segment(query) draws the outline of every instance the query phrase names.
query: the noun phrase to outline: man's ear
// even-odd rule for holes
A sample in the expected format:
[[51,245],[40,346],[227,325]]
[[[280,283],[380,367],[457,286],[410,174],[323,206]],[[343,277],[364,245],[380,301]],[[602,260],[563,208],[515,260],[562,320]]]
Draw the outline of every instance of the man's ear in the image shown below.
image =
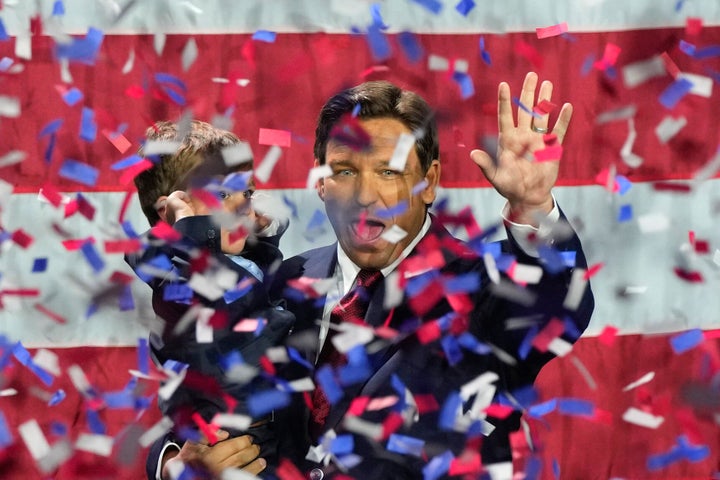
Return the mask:
[[[318,195],[320,199],[324,202],[325,189],[324,182],[324,178],[320,178],[316,183],[315,187]],[[320,163],[318,159],[315,159],[314,163],[314,167],[319,167]]]
[[426,173],[424,178],[427,183],[427,185],[420,193],[421,198],[426,205],[429,205],[433,203],[436,197],[436,190],[439,184],[441,169],[440,161],[436,159],[432,161]]
[[158,215],[162,221],[167,223],[167,196],[163,195],[158,198],[154,205],[156,211]]

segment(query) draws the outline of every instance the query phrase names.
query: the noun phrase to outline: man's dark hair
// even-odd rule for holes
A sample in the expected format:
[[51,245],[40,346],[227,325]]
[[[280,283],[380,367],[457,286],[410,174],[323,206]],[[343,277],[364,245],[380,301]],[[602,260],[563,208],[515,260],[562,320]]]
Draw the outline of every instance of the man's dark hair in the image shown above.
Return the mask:
[[342,91],[330,98],[321,109],[318,119],[315,136],[314,155],[320,164],[324,164],[327,146],[332,129],[344,115],[350,114],[358,107],[357,117],[361,119],[382,118],[391,118],[399,120],[416,135],[421,135],[414,145],[424,174],[434,159],[439,159],[439,143],[434,112],[421,96],[411,91],[404,90],[387,81],[370,81]]

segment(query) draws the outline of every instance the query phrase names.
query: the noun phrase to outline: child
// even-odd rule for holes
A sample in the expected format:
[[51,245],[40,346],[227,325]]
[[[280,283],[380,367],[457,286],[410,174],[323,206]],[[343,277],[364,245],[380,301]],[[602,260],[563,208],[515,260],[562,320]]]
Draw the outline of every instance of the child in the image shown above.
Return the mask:
[[[294,322],[294,315],[270,303],[263,279],[277,268],[283,259],[277,244],[289,222],[254,212],[252,202],[251,159],[235,167],[228,168],[222,154],[241,142],[235,135],[199,121],[192,121],[188,132],[183,135],[176,123],[161,122],[148,129],[147,138],[156,148],[180,142],[175,153],[159,155],[159,161],[134,179],[142,208],[152,227],[143,251],[125,257],[136,273],[152,287],[153,308],[163,326],[150,336],[152,354],[160,365],[171,359],[188,365],[184,381],[168,399],[159,401],[162,412],[174,420],[174,437],[181,443],[188,429],[198,430],[196,412],[208,423],[219,413],[248,414],[247,397],[270,386],[259,374],[260,359],[268,348],[281,344]],[[249,433],[261,448],[261,456],[272,466],[277,454],[272,413],[262,418],[254,418],[247,432],[229,430],[232,436]],[[252,326],[234,332],[239,323]],[[173,227],[162,229],[161,221]],[[251,328],[257,318],[257,328]]]

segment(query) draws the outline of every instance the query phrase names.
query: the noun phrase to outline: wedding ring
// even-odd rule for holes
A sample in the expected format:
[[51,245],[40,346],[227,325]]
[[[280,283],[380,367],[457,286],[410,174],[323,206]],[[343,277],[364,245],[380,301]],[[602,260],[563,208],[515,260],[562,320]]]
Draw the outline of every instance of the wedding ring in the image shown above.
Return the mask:
[[531,130],[534,132],[541,134],[545,134],[548,133],[548,128],[546,128],[536,127],[533,123],[531,126]]

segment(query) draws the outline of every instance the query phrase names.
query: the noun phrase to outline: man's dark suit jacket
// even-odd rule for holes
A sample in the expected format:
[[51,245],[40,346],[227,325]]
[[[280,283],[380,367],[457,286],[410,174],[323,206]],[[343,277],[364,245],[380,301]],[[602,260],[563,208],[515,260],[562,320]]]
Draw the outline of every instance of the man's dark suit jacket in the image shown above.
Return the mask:
[[[469,245],[454,238],[434,218],[431,229],[399,268],[418,261],[429,252],[441,252],[445,265],[411,279],[402,302],[391,311],[383,309],[384,283],[374,291],[365,319],[366,323],[375,327],[386,324],[400,332],[398,339],[375,344],[369,357],[370,372],[360,382],[344,386],[345,396],[331,408],[326,426],[342,433],[343,418],[352,400],[359,396],[380,397],[399,394],[397,385],[403,385],[413,395],[432,394],[440,408],[419,415],[419,420],[400,428],[397,433],[424,440],[425,459],[388,452],[383,441],[377,441],[355,434],[353,452],[363,460],[347,472],[356,478],[422,478],[422,470],[428,459],[449,449],[458,455],[468,439],[465,434],[441,428],[438,423],[444,402],[463,385],[485,372],[496,372],[499,376],[497,390],[499,395],[510,393],[524,401],[520,389],[531,386],[542,366],[553,358],[552,354],[531,348],[524,359],[519,358],[521,346],[553,318],[564,320],[566,327],[563,339],[572,343],[588,325],[594,304],[593,296],[588,285],[577,310],[570,311],[563,307],[573,268],[561,268],[553,274],[545,270],[540,283],[526,287],[537,300],[529,306],[507,301],[507,295],[497,295],[497,287],[489,277],[478,245]],[[336,244],[312,250],[286,260],[274,278],[271,295],[284,298],[288,309],[296,314],[296,323],[288,344],[301,352],[310,363],[314,363],[319,341],[319,321],[323,313],[325,298],[310,299],[287,287],[288,280],[301,277],[324,278],[333,276],[337,263]],[[303,460],[309,445],[318,441],[310,438],[308,431],[308,407],[298,394],[292,407],[277,414],[278,432],[286,433],[280,440],[279,455],[290,459],[305,471],[320,466]],[[484,464],[512,460],[508,434],[519,427],[519,414],[514,414],[504,420],[488,419],[497,426],[493,433],[482,440],[482,459]],[[456,345],[455,341],[462,332],[470,332],[480,343],[498,348],[515,358],[517,364],[511,365],[494,353],[478,354]],[[480,282],[480,288],[465,295],[465,307],[459,296],[448,295],[443,286],[451,279],[465,274],[476,275]],[[419,327],[439,319],[439,326],[445,321],[445,350],[439,340],[422,344],[415,333]],[[541,265],[538,260],[525,254],[511,238],[502,242],[500,264],[514,256],[519,264]],[[575,268],[586,268],[586,262],[579,239],[573,232],[572,237],[551,245],[556,252],[576,251]],[[507,330],[506,320],[517,317],[527,318],[536,323],[534,327]],[[360,415],[363,420],[381,424],[393,407]],[[418,308],[416,302],[419,298],[430,299],[430,307]],[[322,467],[328,479],[337,471],[332,465]],[[293,374],[299,377],[313,374],[301,367]],[[469,303],[471,309],[466,315],[456,314],[452,307],[462,311]],[[458,360],[454,354],[459,350],[463,356]],[[503,273],[502,282],[512,282]],[[454,365],[450,365],[448,354],[452,356]]]

